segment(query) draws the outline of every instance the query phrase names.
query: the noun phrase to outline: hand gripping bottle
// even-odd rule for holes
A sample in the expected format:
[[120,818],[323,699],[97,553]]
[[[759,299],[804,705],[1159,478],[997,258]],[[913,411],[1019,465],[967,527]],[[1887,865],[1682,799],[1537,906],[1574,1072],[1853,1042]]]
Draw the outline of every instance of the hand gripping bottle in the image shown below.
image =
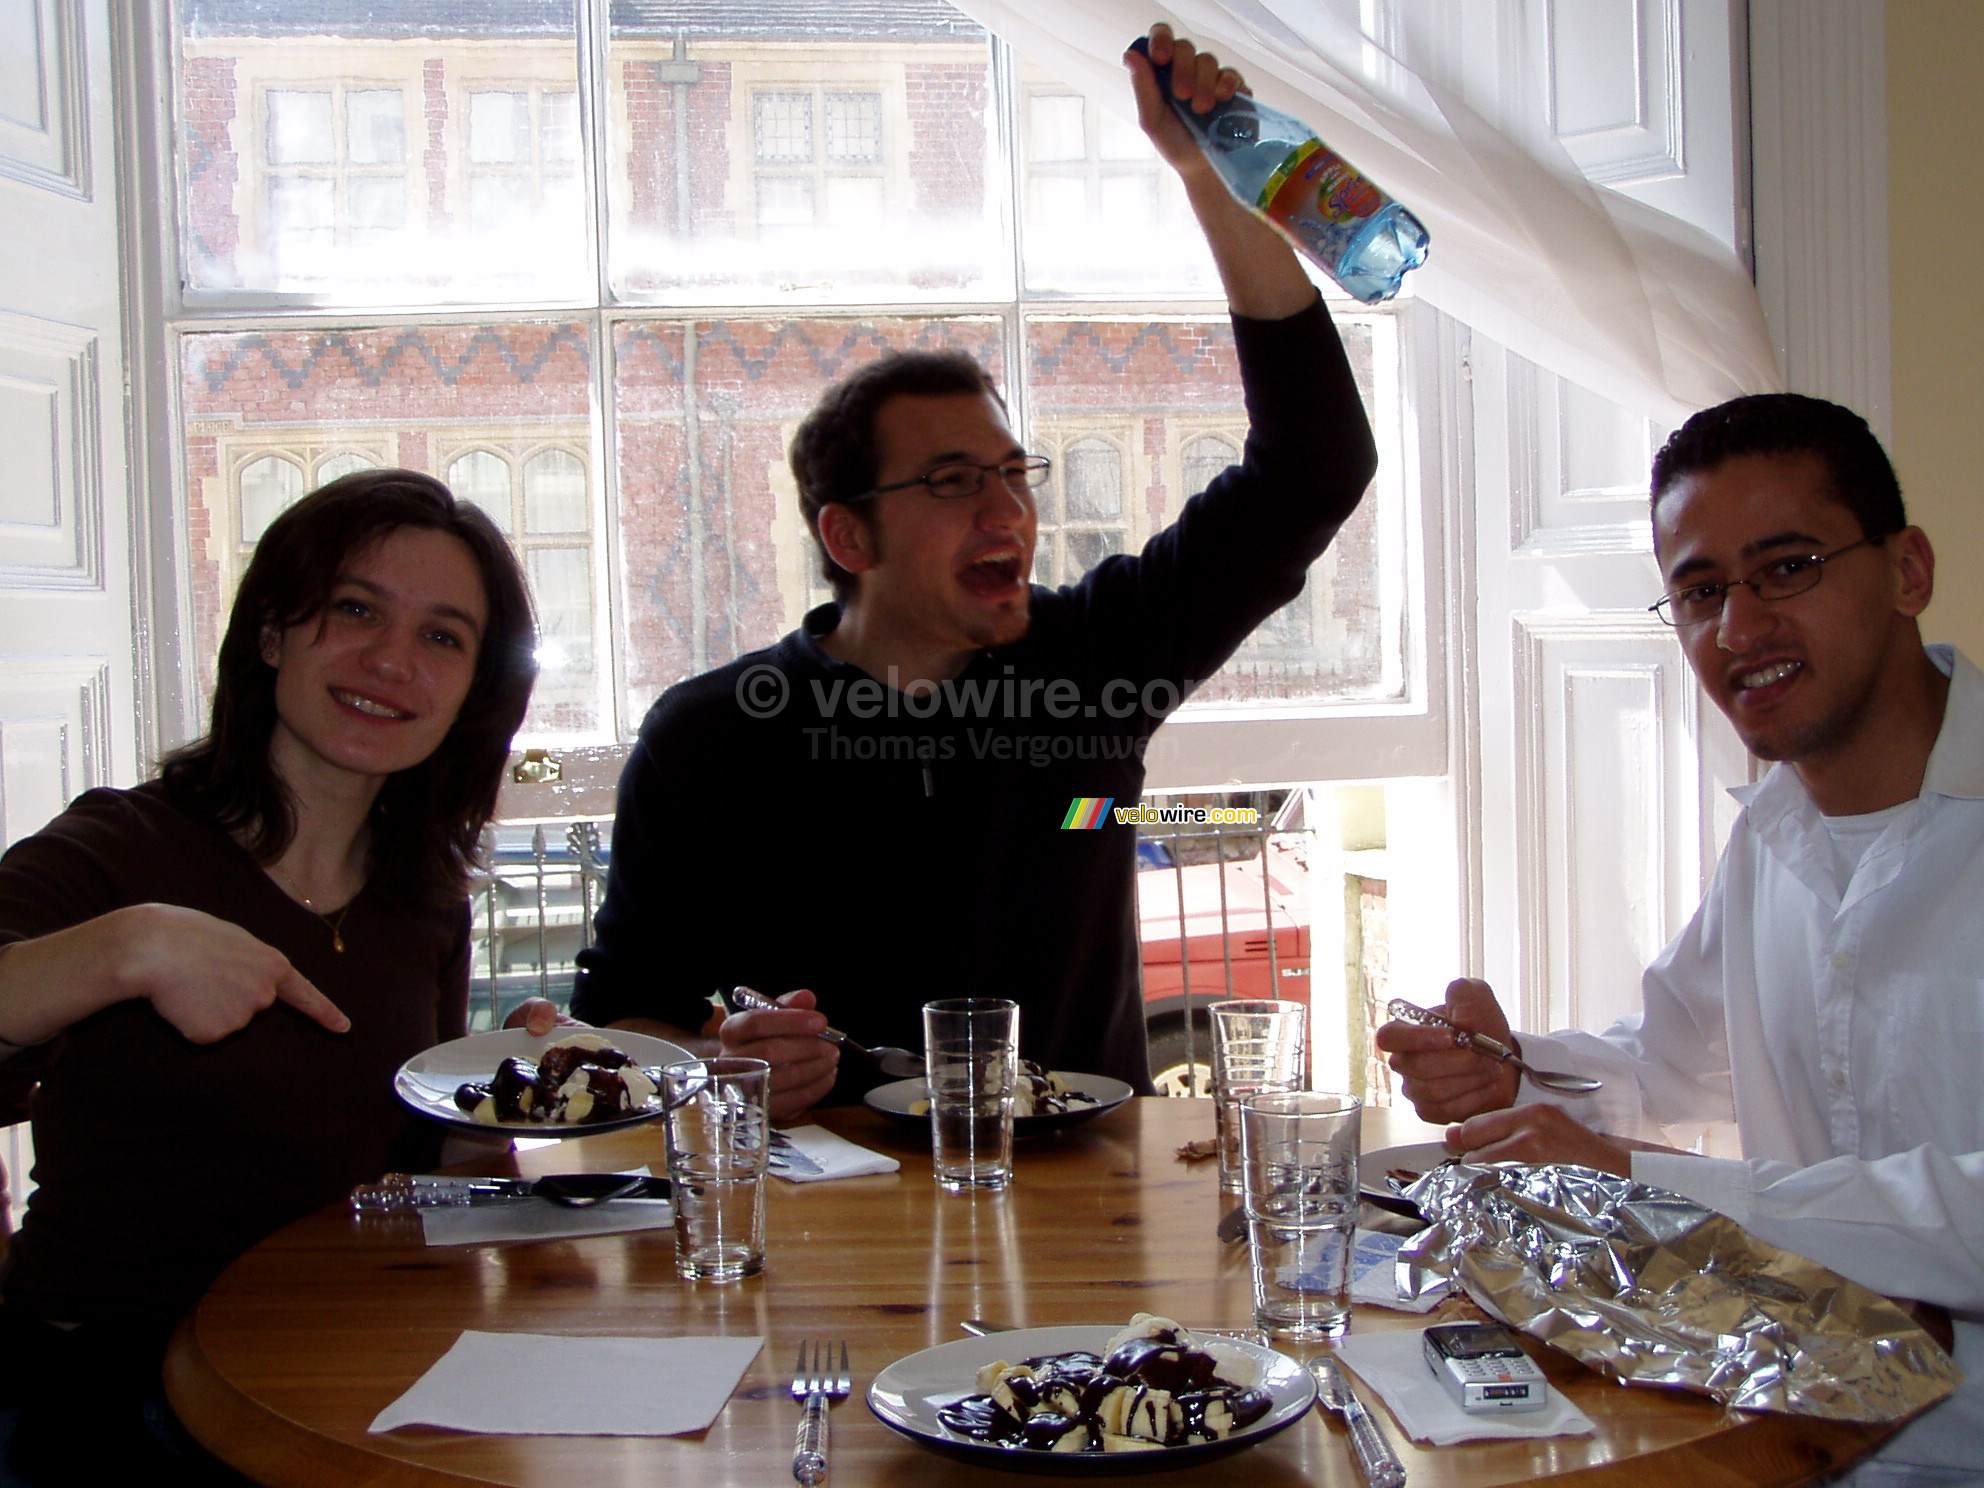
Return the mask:
[[[1198,143],[1237,200],[1279,227],[1300,251],[1360,302],[1377,303],[1395,296],[1405,273],[1423,263],[1428,253],[1428,232],[1415,216],[1323,144],[1298,120],[1241,94],[1201,115],[1171,93],[1169,65],[1154,67],[1164,98]],[[1140,37],[1131,46],[1148,57],[1148,38]]]

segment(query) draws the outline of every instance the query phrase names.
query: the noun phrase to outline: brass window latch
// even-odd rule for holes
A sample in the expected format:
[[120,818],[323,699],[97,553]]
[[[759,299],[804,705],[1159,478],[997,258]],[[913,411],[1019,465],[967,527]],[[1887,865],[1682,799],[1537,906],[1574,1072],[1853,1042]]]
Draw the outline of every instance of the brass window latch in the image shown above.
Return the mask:
[[562,762],[559,757],[542,748],[531,748],[524,751],[512,771],[513,783],[529,785],[539,785],[559,781],[562,777]]

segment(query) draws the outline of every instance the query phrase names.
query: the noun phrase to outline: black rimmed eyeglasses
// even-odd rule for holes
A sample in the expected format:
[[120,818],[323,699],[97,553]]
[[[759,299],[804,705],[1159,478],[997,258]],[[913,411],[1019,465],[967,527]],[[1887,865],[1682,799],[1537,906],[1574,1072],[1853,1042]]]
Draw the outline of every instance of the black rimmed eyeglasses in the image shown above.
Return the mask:
[[1730,589],[1747,586],[1761,601],[1772,602],[1787,599],[1815,588],[1822,578],[1825,564],[1857,548],[1882,542],[1885,535],[1864,537],[1826,554],[1803,554],[1770,560],[1744,578],[1688,586],[1665,595],[1648,608],[1671,627],[1688,627],[1720,620]]
[[921,476],[879,487],[847,500],[859,501],[919,485],[925,486],[933,497],[940,500],[960,500],[977,496],[987,475],[997,475],[1008,491],[1016,494],[1042,486],[1050,476],[1053,462],[1047,457],[1025,456],[990,465],[967,462],[955,462],[938,465]]

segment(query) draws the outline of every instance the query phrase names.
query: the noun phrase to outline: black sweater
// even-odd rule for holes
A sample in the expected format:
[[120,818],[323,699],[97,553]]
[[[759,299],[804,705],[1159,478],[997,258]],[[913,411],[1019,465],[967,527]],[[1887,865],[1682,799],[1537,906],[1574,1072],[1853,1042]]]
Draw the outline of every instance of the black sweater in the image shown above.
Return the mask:
[[[669,689],[650,710],[621,779],[608,883],[594,946],[581,953],[574,1014],[597,1024],[637,1015],[703,1028],[711,991],[744,983],[772,995],[807,986],[831,1021],[861,1042],[921,1048],[920,1005],[944,997],[1008,997],[1021,1004],[1021,1054],[1054,1068],[1112,1075],[1149,1092],[1140,990],[1133,828],[1106,818],[1099,830],[1062,829],[1077,798],[1139,799],[1148,737],[1193,684],[1212,675],[1261,620],[1299,593],[1311,565],[1352,511],[1375,470],[1375,450],[1343,351],[1320,305],[1282,321],[1233,320],[1251,429],[1242,463],[1224,472],[1138,555],[1107,558],[1071,587],[1032,590],[1032,625],[1023,640],[981,653],[935,696],[911,699],[826,654],[817,641],[838,623],[837,608],[825,605],[775,645]],[[839,1099],[874,1083],[844,1063]]]

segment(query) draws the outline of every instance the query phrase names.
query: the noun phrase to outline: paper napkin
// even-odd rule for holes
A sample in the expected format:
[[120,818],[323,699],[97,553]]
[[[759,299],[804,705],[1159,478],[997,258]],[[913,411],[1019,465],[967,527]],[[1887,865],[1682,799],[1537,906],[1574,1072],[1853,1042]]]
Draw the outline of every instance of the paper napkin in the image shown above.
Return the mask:
[[709,1428],[764,1342],[761,1337],[576,1337],[467,1331],[411,1388],[374,1418],[369,1431],[379,1434],[412,1424],[491,1434],[651,1436],[685,1434]]
[[1548,1388],[1549,1403],[1540,1411],[1491,1415],[1471,1414],[1462,1410],[1425,1362],[1420,1331],[1408,1329],[1349,1335],[1336,1346],[1337,1358],[1377,1392],[1407,1435],[1422,1444],[1443,1445],[1477,1439],[1591,1435],[1595,1424],[1554,1387]]
[[[667,1200],[619,1199],[584,1208],[563,1207],[545,1199],[531,1198],[475,1205],[426,1208],[420,1211],[426,1244],[432,1246],[565,1239],[667,1227],[673,1225],[673,1207]],[[650,1176],[648,1166],[628,1170],[629,1176]]]
[[1396,1277],[1396,1254],[1405,1236],[1357,1229],[1353,1248],[1351,1289],[1353,1301],[1413,1313],[1427,1313],[1445,1300],[1449,1288],[1442,1286],[1415,1300],[1402,1298],[1399,1294]]
[[895,1172],[901,1167],[898,1159],[862,1147],[822,1127],[815,1125],[789,1129],[783,1133],[798,1151],[819,1165],[820,1172],[802,1172],[793,1167],[773,1168],[775,1175],[790,1182],[804,1183]]

